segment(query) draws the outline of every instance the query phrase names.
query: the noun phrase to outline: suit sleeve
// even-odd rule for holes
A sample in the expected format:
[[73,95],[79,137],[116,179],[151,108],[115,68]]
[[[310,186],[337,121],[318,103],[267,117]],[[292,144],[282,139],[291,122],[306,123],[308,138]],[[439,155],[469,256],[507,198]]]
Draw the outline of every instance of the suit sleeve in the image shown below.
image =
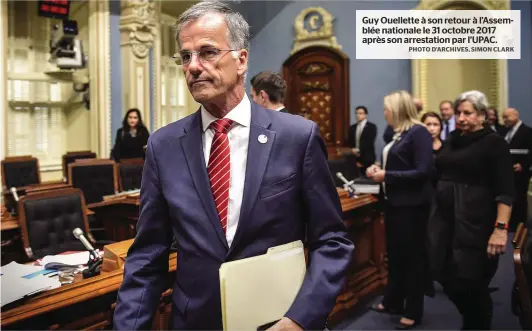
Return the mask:
[[356,144],[355,139],[356,126],[354,125],[353,125],[349,127],[348,132],[348,146],[352,148],[354,148]]
[[376,126],[372,124],[370,126],[368,122],[368,133],[366,139],[363,156],[364,160],[363,161],[364,165],[367,167],[371,166],[375,161],[376,160],[375,149],[375,143],[377,132]]
[[384,182],[388,184],[399,183],[410,180],[417,179],[423,179],[428,178],[432,175],[433,171],[432,138],[429,132],[423,127],[419,127],[416,131],[412,133],[410,148],[412,149],[414,165],[413,169],[403,170],[386,170]]
[[346,228],[342,220],[342,212],[338,194],[327,165],[325,144],[316,125],[312,123],[310,138],[307,144],[303,166],[303,198],[306,209],[307,227],[307,241],[309,265],[301,288],[293,304],[286,315],[305,329],[324,329],[328,317],[334,306],[337,297],[344,285],[348,267],[350,263],[354,248],[353,243],[348,239]]
[[119,291],[114,316],[114,328],[118,330],[127,330],[150,329],[153,316],[158,306],[161,294],[165,288],[165,277],[168,272],[169,249],[172,241],[172,233],[170,225],[168,206],[162,193],[156,159],[153,148],[153,143],[149,139],[146,158],[143,170],[140,198],[140,216],[137,225],[137,234],[133,243],[128,252],[124,270],[124,279]]

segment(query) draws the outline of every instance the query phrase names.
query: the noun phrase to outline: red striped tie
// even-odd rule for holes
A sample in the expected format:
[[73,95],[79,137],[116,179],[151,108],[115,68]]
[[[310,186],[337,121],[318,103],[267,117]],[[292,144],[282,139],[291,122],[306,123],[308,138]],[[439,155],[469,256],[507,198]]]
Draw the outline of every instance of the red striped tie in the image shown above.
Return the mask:
[[216,206],[224,232],[226,232],[229,197],[230,175],[230,153],[229,142],[227,134],[234,121],[227,119],[219,119],[211,123],[210,128],[214,131],[208,166],[208,173],[212,191]]

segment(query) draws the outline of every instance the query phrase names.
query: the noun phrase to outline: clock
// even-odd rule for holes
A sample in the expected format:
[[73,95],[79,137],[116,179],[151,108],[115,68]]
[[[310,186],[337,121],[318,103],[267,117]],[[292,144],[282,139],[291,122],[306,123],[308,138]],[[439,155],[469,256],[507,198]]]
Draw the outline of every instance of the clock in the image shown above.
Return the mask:
[[304,22],[303,26],[306,31],[309,32],[313,32],[317,31],[321,29],[324,23],[324,19],[322,14],[317,11],[310,11],[304,18]]

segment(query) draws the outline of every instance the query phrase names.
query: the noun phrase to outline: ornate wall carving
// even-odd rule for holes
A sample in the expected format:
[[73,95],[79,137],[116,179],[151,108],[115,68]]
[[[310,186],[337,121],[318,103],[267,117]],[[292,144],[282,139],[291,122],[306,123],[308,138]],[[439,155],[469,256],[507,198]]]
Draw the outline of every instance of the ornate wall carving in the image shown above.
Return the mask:
[[161,3],[147,0],[121,0],[121,13],[120,24],[123,73],[122,78],[123,84],[124,112],[130,108],[137,108],[141,110],[143,116],[143,120],[148,128],[150,127],[151,101],[150,88],[150,68],[149,55],[150,51],[154,46],[157,35],[157,27],[158,7]]
[[294,45],[291,54],[295,53],[300,49],[311,46],[325,46],[334,48],[340,50],[342,47],[337,41],[336,37],[334,35],[333,25],[334,17],[324,9],[320,7],[312,7],[304,9],[296,18],[294,26],[295,32]]
[[[510,0],[421,0],[416,10],[445,10],[454,9],[485,10],[510,10]],[[491,60],[490,69],[493,78],[491,87],[487,93],[488,100],[499,109],[503,109],[507,107],[508,103],[507,61],[508,60],[502,59],[500,60]],[[429,74],[429,60],[422,59],[420,60],[412,60],[412,84],[413,94],[420,98],[426,106],[429,101],[429,84],[428,80]]]

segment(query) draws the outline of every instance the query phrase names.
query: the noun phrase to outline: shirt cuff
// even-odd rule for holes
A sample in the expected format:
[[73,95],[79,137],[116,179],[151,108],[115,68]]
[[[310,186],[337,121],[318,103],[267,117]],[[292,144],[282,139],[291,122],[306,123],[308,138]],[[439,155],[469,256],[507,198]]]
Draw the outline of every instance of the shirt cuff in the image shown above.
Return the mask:
[[506,205],[510,207],[511,207],[513,203],[513,199],[511,196],[507,195],[500,195],[495,198],[495,202],[496,201],[499,203],[505,204]]

